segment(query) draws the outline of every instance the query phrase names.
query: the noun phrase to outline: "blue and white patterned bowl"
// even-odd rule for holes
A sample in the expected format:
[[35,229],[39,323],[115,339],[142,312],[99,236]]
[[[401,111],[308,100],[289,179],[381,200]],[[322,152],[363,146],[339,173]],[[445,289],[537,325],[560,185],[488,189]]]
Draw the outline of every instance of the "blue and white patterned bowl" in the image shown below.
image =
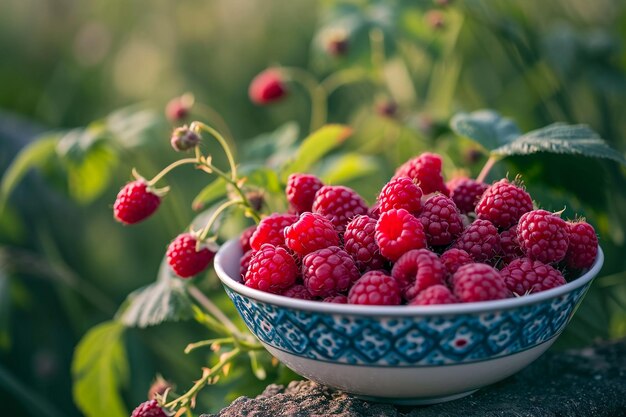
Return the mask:
[[373,400],[407,404],[429,404],[460,398],[480,388],[508,377],[532,362],[551,346],[570,320],[603,263],[603,252],[599,249],[597,259],[589,271],[570,283],[547,291],[518,298],[474,303],[433,306],[367,306],[336,304],[292,299],[252,289],[242,284],[239,278],[240,247],[236,239],[223,244],[215,259],[215,269],[226,290],[249,329],[274,356],[297,373],[316,382]]

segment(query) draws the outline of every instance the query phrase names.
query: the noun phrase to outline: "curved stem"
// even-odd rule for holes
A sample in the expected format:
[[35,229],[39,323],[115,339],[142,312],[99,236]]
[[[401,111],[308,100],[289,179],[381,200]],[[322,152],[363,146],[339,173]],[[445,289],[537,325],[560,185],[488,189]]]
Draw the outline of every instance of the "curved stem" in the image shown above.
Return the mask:
[[384,66],[386,58],[384,43],[384,35],[383,31],[379,28],[373,28],[369,33],[372,65],[374,69],[376,76],[378,82],[380,86],[384,86]]
[[490,156],[489,158],[483,167],[476,179],[477,182],[484,182],[485,179],[489,173],[494,164],[499,160],[496,156]]
[[351,68],[332,73],[324,79],[321,83],[329,97],[334,92],[339,88],[345,85],[362,81],[371,81],[371,78],[366,70],[362,68]]
[[233,322],[207,297],[194,285],[188,285],[187,289],[189,293],[201,306],[220,321],[222,325],[226,327],[230,332],[234,336],[240,334],[239,330]]
[[156,183],[168,173],[175,168],[182,165],[189,164],[199,164],[200,160],[197,158],[185,158],[177,161],[169,165],[165,168],[158,174],[148,182],[148,185],[151,186],[155,185]]
[[294,81],[305,87],[310,96],[311,102],[310,133],[318,129],[326,123],[327,117],[327,105],[328,93],[323,85],[309,72],[296,67],[281,67],[281,70]]
[[195,121],[191,125],[191,130],[203,130],[212,135],[219,143],[223,149],[225,153],[229,163],[231,171],[231,180],[236,182],[237,174],[237,169],[232,152],[227,142],[224,138],[218,131],[211,127],[201,122]]
[[205,241],[209,233],[211,228],[221,213],[229,207],[234,205],[244,203],[239,200],[228,200],[216,208],[209,219],[199,235],[198,239],[200,242]]
[[218,128],[218,130],[223,132],[227,139],[230,139],[231,143],[234,137],[228,126],[228,125],[220,113],[211,107],[203,103],[197,102],[192,108],[192,112],[195,108],[197,115],[204,117]]

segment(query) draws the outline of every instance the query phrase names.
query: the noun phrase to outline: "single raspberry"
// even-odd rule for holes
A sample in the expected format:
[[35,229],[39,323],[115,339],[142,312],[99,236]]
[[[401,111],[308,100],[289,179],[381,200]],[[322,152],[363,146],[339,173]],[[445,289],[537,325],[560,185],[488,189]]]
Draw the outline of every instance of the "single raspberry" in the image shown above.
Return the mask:
[[239,242],[243,252],[248,252],[251,248],[250,244],[250,240],[256,229],[256,224],[245,229],[242,233],[239,239]]
[[489,188],[488,184],[467,178],[457,178],[448,182],[447,185],[450,191],[450,195],[459,210],[463,215],[475,211],[476,204],[484,193]]
[[359,278],[360,274],[351,256],[342,249],[336,246],[327,247],[310,253],[305,256],[302,261],[303,280],[306,287],[312,295],[323,297],[331,296],[348,290],[351,284]]
[[247,250],[243,255],[240,260],[240,275],[242,280],[243,280],[249,267],[251,259],[254,254],[255,250]]
[[348,300],[347,296],[343,295],[334,295],[336,296],[331,296],[327,297],[322,300],[323,302],[341,304],[347,304]]
[[508,289],[516,295],[521,296],[530,293],[535,293],[557,287],[566,283],[565,279],[560,272],[551,266],[538,261],[534,261],[528,258],[520,258],[514,260],[500,271],[500,275],[504,280]]
[[567,253],[569,242],[568,228],[566,222],[558,216],[545,210],[535,210],[524,214],[520,219],[517,228],[517,233],[521,249],[526,256],[534,260],[538,260],[544,263],[551,263],[561,261]]
[[371,270],[383,269],[386,263],[386,259],[381,254],[375,238],[376,220],[365,215],[360,215],[353,218],[351,222],[347,225],[344,235],[344,248],[346,252],[352,256],[359,270],[364,272]]
[[367,214],[368,208],[364,200],[353,190],[347,187],[341,186],[323,186],[318,190],[312,207],[312,211],[323,215],[331,220],[338,232],[343,233],[346,225],[353,217],[363,214]]
[[136,407],[132,413],[130,417],[168,417],[164,410],[158,404],[157,400],[153,399],[145,402]]
[[349,291],[348,298],[348,303],[352,304],[373,305],[399,305],[401,301],[400,290],[395,279],[380,271],[371,271],[366,273],[357,280]]
[[598,250],[598,238],[594,229],[590,224],[584,221],[577,221],[575,222],[567,222],[569,241],[569,245],[565,260],[568,267],[575,269],[586,269],[591,267],[596,258]]
[[452,199],[440,194],[437,194],[430,197],[425,203],[419,218],[423,226],[429,246],[437,246],[448,245],[462,233],[463,229],[463,222],[460,214]]
[[312,211],[312,207],[317,191],[324,185],[320,179],[313,175],[295,173],[289,176],[286,188],[285,190],[287,199],[294,211],[298,213],[308,212]]
[[426,249],[417,249],[408,251],[401,256],[394,265],[391,272],[392,277],[396,280],[401,291],[403,298],[409,301],[415,298],[420,292],[433,285],[443,284],[446,274],[445,268],[436,254]]
[[281,295],[291,298],[306,300],[312,300],[313,298],[312,294],[308,290],[304,285],[300,284],[296,284],[282,291],[280,294]]
[[383,256],[392,261],[396,261],[406,252],[412,249],[420,249],[426,247],[426,238],[422,224],[419,220],[404,209],[392,209],[382,213],[376,224],[376,229],[375,238],[378,245]]
[[170,143],[173,149],[178,152],[186,151],[195,147],[199,144],[201,140],[201,136],[194,131],[190,129],[186,124],[184,126],[176,128],[173,132],[171,136]]
[[501,229],[507,229],[516,224],[522,215],[532,210],[533,206],[530,195],[523,189],[505,179],[503,179],[494,183],[484,192],[475,209],[478,219],[488,220]]
[[440,260],[444,266],[446,270],[448,277],[452,277],[461,266],[474,262],[473,258],[464,250],[451,248],[447,250],[440,256]]
[[285,248],[268,244],[264,244],[251,258],[249,267],[245,277],[245,285],[265,292],[278,293],[292,286],[295,282],[298,275],[298,269],[296,262],[292,256]]
[[285,246],[284,229],[297,221],[299,217],[293,214],[282,214],[276,213],[264,218],[260,221],[250,239],[250,245],[252,249],[259,250],[262,245],[267,243],[276,246]]
[[215,256],[215,251],[205,246],[201,245],[199,250],[197,250],[197,238],[190,233],[185,233],[177,236],[169,245],[166,254],[168,263],[173,271],[180,277],[187,278],[194,276],[206,269]]
[[476,262],[483,262],[492,260],[500,251],[500,237],[497,229],[489,220],[475,220],[471,225],[466,228],[452,246],[452,248],[461,249],[468,253]]
[[421,208],[421,203],[422,191],[409,177],[397,177],[388,182],[382,189],[378,197],[379,211],[384,212],[390,209],[396,209],[403,208],[415,215],[419,213]]
[[390,99],[386,99],[376,103],[375,110],[376,114],[383,117],[392,118],[396,117],[398,113],[398,104],[394,100]]
[[[170,100],[167,104],[165,110],[165,114],[168,120],[172,122],[180,122],[184,120],[189,116],[190,108],[193,102],[192,96],[186,94],[181,97],[176,97]],[[191,97],[191,101],[189,100]]]
[[337,246],[339,243],[339,237],[333,225],[330,220],[320,214],[305,212],[300,217],[298,221],[289,226],[284,229],[285,242],[287,247],[299,255],[302,256],[314,251],[331,246]]
[[486,264],[476,263],[461,266],[453,276],[452,282],[454,295],[462,302],[472,302],[503,299],[509,297],[509,292],[503,279],[497,270]]
[[152,190],[145,181],[140,179],[129,183],[124,186],[118,194],[113,207],[114,216],[116,220],[127,225],[137,223],[145,219],[155,212],[159,206],[162,198]]
[[393,178],[404,177],[409,177],[417,182],[424,194],[429,194],[438,191],[447,196],[450,194],[444,182],[442,175],[442,159],[439,155],[431,153],[422,153],[421,155],[406,162],[397,169]]
[[258,74],[252,81],[249,88],[249,96],[252,102],[259,105],[264,105],[278,101],[286,95],[288,91],[284,82],[284,78],[280,71],[274,68],[269,68]]
[[410,305],[431,305],[448,304],[457,303],[458,301],[449,289],[446,286],[438,284],[440,285],[434,285],[427,288],[423,291],[418,294],[410,303]]
[[500,233],[500,242],[501,250],[500,254],[505,264],[507,264],[511,262],[515,259],[525,256],[520,246],[517,234],[517,224],[509,229],[504,231]]

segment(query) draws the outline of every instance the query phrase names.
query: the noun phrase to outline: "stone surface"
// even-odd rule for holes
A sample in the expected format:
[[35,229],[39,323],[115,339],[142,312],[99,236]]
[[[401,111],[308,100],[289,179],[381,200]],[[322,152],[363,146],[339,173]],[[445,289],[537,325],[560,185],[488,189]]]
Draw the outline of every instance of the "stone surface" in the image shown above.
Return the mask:
[[430,406],[412,407],[403,407],[363,401],[345,393],[334,391],[309,381],[294,381],[286,387],[271,385],[255,399],[241,397],[217,414],[202,417],[271,417],[338,416],[345,417],[368,416],[426,417],[443,416],[586,416],[626,416],[626,340],[601,344],[594,347],[562,353],[548,353],[520,373],[460,400]]

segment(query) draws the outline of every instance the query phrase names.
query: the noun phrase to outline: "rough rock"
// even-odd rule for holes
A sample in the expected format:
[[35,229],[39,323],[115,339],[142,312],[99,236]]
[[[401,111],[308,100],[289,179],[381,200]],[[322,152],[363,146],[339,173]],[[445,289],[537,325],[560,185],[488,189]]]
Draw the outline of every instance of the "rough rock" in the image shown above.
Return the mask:
[[526,416],[530,417],[545,416],[626,416],[626,340],[604,343],[593,347],[561,353],[548,353],[523,371],[501,382],[480,390],[472,395],[455,401],[429,406],[409,407],[363,401],[348,394],[333,390],[309,381],[294,381],[287,386],[269,385],[262,394],[255,398],[240,397],[229,406],[216,414],[202,417],[275,417],[336,416],[345,417],[368,416],[427,417],[436,416]]

